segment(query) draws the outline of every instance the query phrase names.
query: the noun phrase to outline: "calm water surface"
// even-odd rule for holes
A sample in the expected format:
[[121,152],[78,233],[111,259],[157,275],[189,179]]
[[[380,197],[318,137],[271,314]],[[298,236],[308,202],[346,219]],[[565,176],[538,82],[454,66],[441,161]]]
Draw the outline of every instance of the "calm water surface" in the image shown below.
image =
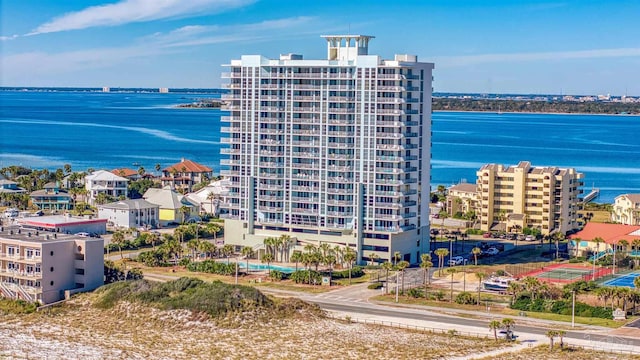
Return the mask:
[[[216,95],[190,94],[56,92],[23,92],[1,91],[0,96],[0,167],[16,164],[34,167],[58,168],[69,162],[74,169],[131,167],[138,163],[151,172],[157,163],[166,166],[186,157],[219,170],[221,111],[208,109],[176,109],[174,105]],[[593,185],[601,189],[600,202],[611,202],[619,193],[640,192],[640,116],[521,114],[439,112],[433,114],[433,137],[432,184],[453,184],[462,180],[475,181],[475,171],[485,163],[515,164],[526,159],[536,166],[575,167],[585,174],[585,194]]]

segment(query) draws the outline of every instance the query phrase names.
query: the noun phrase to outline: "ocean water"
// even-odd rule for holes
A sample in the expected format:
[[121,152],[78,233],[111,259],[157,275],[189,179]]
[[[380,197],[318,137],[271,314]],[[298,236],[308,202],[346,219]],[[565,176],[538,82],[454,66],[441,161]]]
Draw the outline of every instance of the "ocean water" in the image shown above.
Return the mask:
[[[185,157],[212,167],[216,173],[220,170],[220,110],[175,108],[175,104],[190,103],[200,98],[220,96],[215,94],[102,93],[98,92],[40,92],[0,91],[0,167],[12,165],[56,169],[69,162],[75,170],[144,166],[147,171],[154,172],[155,163],[165,167]],[[526,159],[536,166],[574,167],[585,174],[585,194],[594,186],[602,190],[597,202],[611,202],[619,194],[640,191],[640,116],[631,116],[438,112],[433,114],[433,129],[432,186],[454,184],[462,181],[475,182],[475,171],[485,163],[500,163],[511,166]]]

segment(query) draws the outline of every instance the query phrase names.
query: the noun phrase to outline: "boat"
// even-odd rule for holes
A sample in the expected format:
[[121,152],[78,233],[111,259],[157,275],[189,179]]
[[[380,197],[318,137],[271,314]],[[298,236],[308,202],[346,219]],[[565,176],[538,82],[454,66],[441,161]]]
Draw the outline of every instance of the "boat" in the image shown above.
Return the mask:
[[133,161],[132,166],[137,167],[141,166],[140,165],[140,163],[136,162],[134,162]]
[[498,291],[502,292],[506,291],[510,283],[515,280],[514,278],[505,276],[492,276],[485,280],[481,282],[484,290],[493,291]]

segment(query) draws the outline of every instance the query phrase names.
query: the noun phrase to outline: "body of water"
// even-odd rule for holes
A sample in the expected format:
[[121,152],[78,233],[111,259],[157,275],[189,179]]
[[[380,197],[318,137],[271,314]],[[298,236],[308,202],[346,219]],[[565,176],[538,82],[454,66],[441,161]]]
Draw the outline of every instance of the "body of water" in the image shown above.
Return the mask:
[[[70,92],[36,92],[2,91],[0,95],[0,167],[12,165],[56,169],[68,162],[76,170],[143,166],[152,173],[156,163],[164,167],[185,157],[219,170],[221,126],[219,110],[174,108],[176,104],[193,102],[197,99],[218,95],[187,94]],[[640,116],[631,116],[438,112],[433,114],[433,129],[432,185],[450,185],[462,181],[475,182],[475,173],[484,163],[500,163],[511,166],[526,159],[536,166],[574,167],[585,174],[585,194],[594,186],[601,189],[600,202],[612,202],[615,196],[625,193],[640,193]]]

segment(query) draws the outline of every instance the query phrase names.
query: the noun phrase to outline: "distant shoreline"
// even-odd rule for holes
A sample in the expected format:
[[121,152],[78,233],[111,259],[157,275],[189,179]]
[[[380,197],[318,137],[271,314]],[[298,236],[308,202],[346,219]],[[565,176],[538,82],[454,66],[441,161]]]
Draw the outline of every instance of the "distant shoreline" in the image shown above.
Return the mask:
[[523,100],[481,99],[453,98],[433,98],[432,103],[432,111],[439,111],[489,112],[495,113],[554,114],[579,114],[594,115],[598,114],[607,115],[640,115],[640,102],[635,101],[631,102],[581,101],[545,101]]
[[457,113],[455,112],[464,113],[492,113],[497,115],[508,114],[530,114],[553,115],[583,115],[606,116],[620,116],[624,117],[628,116],[633,117],[640,117],[640,114],[627,114],[605,113],[590,113],[568,112],[546,112],[524,111],[503,111],[499,112],[492,110],[433,110],[434,113]]
[[175,105],[175,108],[185,108],[206,109],[220,109],[222,105],[223,101],[218,99],[197,99],[197,101],[191,103],[181,104]]

